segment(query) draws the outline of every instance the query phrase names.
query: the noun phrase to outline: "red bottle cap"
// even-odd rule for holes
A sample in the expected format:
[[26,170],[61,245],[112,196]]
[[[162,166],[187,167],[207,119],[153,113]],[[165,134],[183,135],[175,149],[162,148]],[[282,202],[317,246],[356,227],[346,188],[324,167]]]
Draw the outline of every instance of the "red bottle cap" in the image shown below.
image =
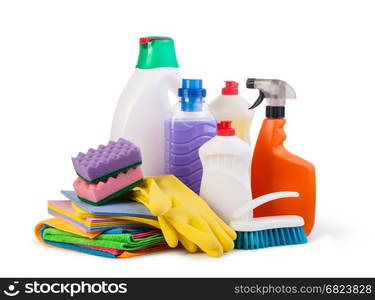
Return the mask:
[[235,129],[231,127],[231,122],[233,121],[222,121],[217,124],[217,135],[220,136],[234,136],[235,134]]
[[222,88],[222,95],[238,95],[238,83],[234,81],[225,81],[225,86],[226,87]]
[[146,44],[149,42],[150,42],[151,39],[148,37],[141,37],[139,41],[139,42],[141,45]]
[[139,42],[141,45],[146,44],[153,40],[169,40],[172,38],[166,37],[141,37],[139,40]]

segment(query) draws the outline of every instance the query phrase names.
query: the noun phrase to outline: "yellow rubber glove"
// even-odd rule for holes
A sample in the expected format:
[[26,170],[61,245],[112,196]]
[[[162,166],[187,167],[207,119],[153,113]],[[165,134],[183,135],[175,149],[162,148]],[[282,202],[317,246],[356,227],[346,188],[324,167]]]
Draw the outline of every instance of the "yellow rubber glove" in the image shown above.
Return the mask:
[[158,222],[167,242],[170,247],[176,247],[179,241],[189,252],[193,252],[197,251],[197,247],[208,254],[215,257],[220,257],[225,252],[232,250],[235,246],[233,241],[236,237],[236,233],[215,214],[205,201],[192,191],[173,175],[164,175],[154,177],[146,178],[142,185],[133,189],[131,193],[131,198],[142,203],[149,208],[152,214],[158,217]]

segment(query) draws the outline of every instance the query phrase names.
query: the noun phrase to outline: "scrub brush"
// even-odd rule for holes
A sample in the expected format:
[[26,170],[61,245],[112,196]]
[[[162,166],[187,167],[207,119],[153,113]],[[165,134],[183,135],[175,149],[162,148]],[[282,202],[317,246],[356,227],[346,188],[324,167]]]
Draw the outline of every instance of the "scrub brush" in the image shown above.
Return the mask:
[[307,241],[306,235],[303,229],[304,224],[304,220],[302,217],[294,215],[285,215],[253,218],[253,209],[270,201],[271,201],[281,198],[294,197],[298,197],[300,193],[294,192],[277,192],[275,193],[267,194],[250,201],[233,212],[234,220],[230,222],[230,226],[237,232],[237,238],[235,241],[235,248],[250,250],[276,246],[300,244],[306,243]]

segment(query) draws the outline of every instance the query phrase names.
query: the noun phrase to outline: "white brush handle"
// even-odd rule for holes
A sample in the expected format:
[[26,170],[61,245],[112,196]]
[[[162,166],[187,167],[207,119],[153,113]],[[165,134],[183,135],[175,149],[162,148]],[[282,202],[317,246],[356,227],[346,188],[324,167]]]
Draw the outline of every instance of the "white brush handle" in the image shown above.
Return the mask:
[[266,194],[252,200],[251,200],[244,205],[237,209],[233,212],[233,215],[235,219],[241,218],[244,214],[247,214],[252,213],[253,209],[264,204],[269,202],[275,200],[282,198],[295,197],[299,197],[299,192],[285,191],[283,192],[278,192]]
[[246,220],[237,220],[231,221],[229,225],[236,231],[243,232],[249,232],[265,230],[273,229],[278,228],[283,228],[300,227],[304,225],[304,220],[302,217],[294,215],[284,215],[282,216],[262,217],[258,217],[251,220],[252,221]]

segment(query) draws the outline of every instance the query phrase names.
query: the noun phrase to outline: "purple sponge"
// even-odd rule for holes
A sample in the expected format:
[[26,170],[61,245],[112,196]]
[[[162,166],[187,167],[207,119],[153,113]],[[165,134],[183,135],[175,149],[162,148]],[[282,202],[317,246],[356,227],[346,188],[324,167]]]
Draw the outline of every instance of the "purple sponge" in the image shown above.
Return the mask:
[[117,141],[110,141],[106,146],[100,145],[97,150],[90,148],[86,154],[80,152],[76,158],[71,158],[76,172],[83,180],[89,183],[94,183],[105,180],[105,179],[116,175],[136,166],[141,164],[141,154],[139,148],[131,142],[122,138]]

